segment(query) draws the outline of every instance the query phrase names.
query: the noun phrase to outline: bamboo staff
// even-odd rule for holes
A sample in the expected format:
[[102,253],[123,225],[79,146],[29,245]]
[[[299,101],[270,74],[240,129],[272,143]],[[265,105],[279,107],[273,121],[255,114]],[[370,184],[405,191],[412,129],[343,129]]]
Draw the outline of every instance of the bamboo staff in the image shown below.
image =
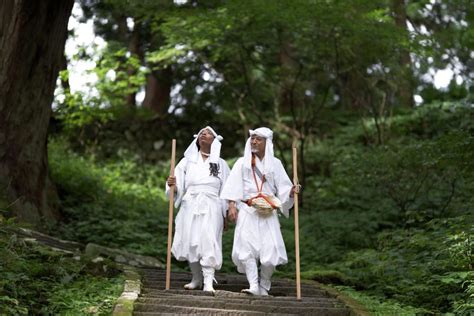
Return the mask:
[[298,181],[297,166],[297,150],[295,146],[293,148],[293,183],[296,187],[294,194],[294,212],[295,234],[295,246],[296,268],[296,273],[297,299],[301,301],[301,291],[300,268],[300,262],[299,239],[299,224],[298,203],[299,185]]
[[[165,289],[168,290],[170,289],[170,281],[171,259],[171,254],[172,232],[173,217],[174,205],[174,193],[175,187],[174,185],[170,187],[169,202],[169,207],[168,230],[168,237],[167,252],[166,275],[166,284]],[[170,172],[170,176],[174,178],[175,161],[176,143],[176,139],[173,139],[172,142],[171,161]]]

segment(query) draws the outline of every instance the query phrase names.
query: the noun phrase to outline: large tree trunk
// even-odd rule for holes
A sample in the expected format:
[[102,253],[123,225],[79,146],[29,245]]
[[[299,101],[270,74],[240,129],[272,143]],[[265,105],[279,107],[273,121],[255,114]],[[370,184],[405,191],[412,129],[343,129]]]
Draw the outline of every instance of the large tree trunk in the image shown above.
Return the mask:
[[0,6],[0,207],[19,219],[36,225],[40,224],[41,219],[56,220],[59,214],[54,204],[57,203],[56,192],[48,176],[47,145],[47,130],[51,112],[51,105],[61,60],[67,35],[67,26],[74,0],[44,0],[38,1],[16,0],[1,0]]
[[[118,27],[118,37],[123,44],[126,45],[129,53],[134,56],[138,56],[142,60],[142,53],[140,47],[140,30],[141,26],[139,22],[135,21],[134,29],[130,31],[127,25],[127,15],[118,15],[116,19]],[[131,109],[136,109],[136,91],[129,92],[132,90],[132,84],[129,82],[127,89],[129,91],[124,97],[125,99],[125,104]],[[128,66],[126,70],[128,79],[136,74],[136,69],[130,66]],[[127,60],[123,60],[124,63]]]
[[[129,34],[128,43],[128,51],[134,56],[138,56],[141,60],[140,41],[140,23],[136,22],[133,31]],[[126,103],[129,107],[136,108],[136,90],[126,95]],[[129,66],[127,70],[128,78],[133,77],[136,73],[136,69],[130,66]],[[128,87],[133,89],[133,88],[130,82]]]
[[[400,81],[398,85],[398,91],[397,95],[400,105],[405,106],[412,107],[414,106],[413,91],[413,82],[412,64],[409,52],[408,50],[402,48],[400,52],[399,60],[401,71],[401,76]],[[395,23],[401,32],[408,38],[407,18],[405,0],[392,0],[392,8],[394,16]]]
[[172,85],[172,72],[169,67],[162,70],[154,71],[147,76],[146,91],[145,97],[143,102],[143,106],[152,110],[157,113],[161,115],[165,115],[168,111],[170,103],[170,96]]
[[295,108],[298,107],[299,103],[296,96],[295,89],[296,83],[299,79],[300,65],[296,62],[294,57],[296,53],[289,41],[285,39],[282,31],[279,31],[280,43],[280,48],[278,56],[281,74],[280,72],[281,79],[279,87],[279,110],[281,114],[288,115],[294,115]]

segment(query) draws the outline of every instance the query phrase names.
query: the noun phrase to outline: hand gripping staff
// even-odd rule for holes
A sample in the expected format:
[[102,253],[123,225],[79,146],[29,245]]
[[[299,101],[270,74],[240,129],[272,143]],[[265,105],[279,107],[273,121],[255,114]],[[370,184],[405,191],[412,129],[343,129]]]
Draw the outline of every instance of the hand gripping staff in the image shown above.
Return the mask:
[[[174,185],[170,187],[169,202],[169,207],[168,230],[168,235],[167,252],[166,275],[166,282],[165,289],[168,290],[170,289],[170,281],[171,259],[171,254],[172,232],[173,217],[174,205]],[[171,163],[170,170],[170,176],[174,176],[175,163],[176,143],[176,139],[172,139]]]

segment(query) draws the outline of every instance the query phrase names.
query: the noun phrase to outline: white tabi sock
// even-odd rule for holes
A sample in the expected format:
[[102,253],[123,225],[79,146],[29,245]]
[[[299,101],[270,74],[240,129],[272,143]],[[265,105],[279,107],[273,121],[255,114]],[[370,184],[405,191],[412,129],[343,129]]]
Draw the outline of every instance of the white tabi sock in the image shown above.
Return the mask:
[[211,267],[207,267],[203,266],[202,269],[204,280],[204,286],[203,291],[210,292],[214,293],[215,291],[213,287],[213,282],[215,281],[214,277],[215,271],[215,269]]
[[249,259],[244,263],[247,279],[249,283],[249,289],[246,289],[242,290],[242,292],[254,295],[259,295],[258,272],[256,261],[255,259]]
[[201,266],[199,262],[193,262],[189,264],[193,276],[191,282],[185,285],[184,284],[184,288],[188,290],[192,290],[197,289],[202,287],[202,277]]

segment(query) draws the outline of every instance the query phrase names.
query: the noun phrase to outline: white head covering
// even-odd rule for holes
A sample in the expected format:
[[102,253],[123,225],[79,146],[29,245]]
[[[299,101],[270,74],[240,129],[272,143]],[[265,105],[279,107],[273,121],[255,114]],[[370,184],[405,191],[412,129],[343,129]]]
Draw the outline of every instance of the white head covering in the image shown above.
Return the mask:
[[249,130],[250,137],[248,139],[245,146],[244,157],[244,167],[251,169],[251,158],[252,160],[251,146],[250,144],[252,135],[263,137],[266,139],[265,151],[265,155],[263,160],[264,170],[261,170],[262,173],[265,174],[273,172],[274,152],[272,138],[273,140],[273,134],[272,130],[266,127],[261,127],[254,130]]
[[194,139],[188,147],[184,153],[184,157],[188,159],[188,161],[197,162],[199,156],[199,151],[197,145],[199,135],[206,129],[210,131],[215,137],[211,145],[209,160],[209,162],[214,163],[219,163],[221,145],[220,141],[223,140],[223,137],[217,134],[210,126],[206,126],[206,127],[201,129],[198,133],[194,135]]

